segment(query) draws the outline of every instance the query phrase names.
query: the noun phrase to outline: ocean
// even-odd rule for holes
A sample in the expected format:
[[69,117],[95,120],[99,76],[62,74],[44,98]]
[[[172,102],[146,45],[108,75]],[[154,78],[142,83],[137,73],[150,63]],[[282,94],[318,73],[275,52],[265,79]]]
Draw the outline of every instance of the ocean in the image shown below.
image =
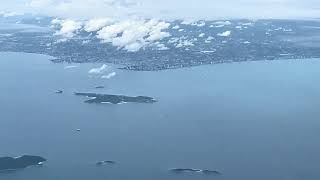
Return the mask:
[[[117,74],[109,78],[101,78],[103,74],[89,74],[90,69],[101,67],[103,64],[53,64],[48,56],[22,53],[0,53],[0,137],[1,141],[0,156],[39,155],[48,160],[43,167],[32,167],[18,171],[0,174],[0,179],[7,180],[73,180],[99,180],[112,179],[167,180],[210,179],[231,180],[235,179],[258,180],[299,180],[304,179],[315,180],[319,178],[320,153],[320,70],[320,63],[319,59],[247,62],[212,65],[161,71],[143,72],[119,70],[115,65],[107,64],[106,73]],[[84,97],[75,96],[73,92],[93,92],[97,93],[136,96],[140,95],[154,97],[159,102],[151,104],[87,104]],[[218,176],[210,176],[197,173],[175,174],[167,170],[173,168],[191,168],[217,170],[223,174]],[[105,160],[114,160],[116,164],[97,167],[96,163]],[[58,90],[63,90],[62,95],[54,92]],[[105,86],[97,90],[96,86]]]

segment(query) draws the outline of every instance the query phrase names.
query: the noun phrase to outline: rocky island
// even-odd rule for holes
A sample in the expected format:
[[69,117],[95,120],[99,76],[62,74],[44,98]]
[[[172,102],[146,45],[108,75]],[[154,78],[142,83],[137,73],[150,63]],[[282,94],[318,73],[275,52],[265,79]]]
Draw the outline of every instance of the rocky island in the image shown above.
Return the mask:
[[107,160],[105,161],[100,161],[96,163],[96,166],[103,166],[108,164],[113,165],[117,163],[114,161]]
[[154,98],[145,96],[138,96],[134,97],[121,95],[112,95],[106,94],[88,93],[75,93],[75,95],[80,96],[84,96],[89,98],[89,100],[86,100],[85,103],[94,103],[103,104],[108,103],[113,104],[117,104],[130,103],[128,102],[135,103],[153,103],[157,102]]
[[180,174],[181,173],[201,173],[207,175],[221,175],[221,173],[217,171],[213,170],[201,169],[183,168],[173,168],[175,169],[170,169],[171,172]]
[[7,171],[22,169],[26,168],[30,166],[43,165],[41,164],[47,160],[39,156],[35,156],[23,155],[25,156],[15,157],[0,157],[0,172]]

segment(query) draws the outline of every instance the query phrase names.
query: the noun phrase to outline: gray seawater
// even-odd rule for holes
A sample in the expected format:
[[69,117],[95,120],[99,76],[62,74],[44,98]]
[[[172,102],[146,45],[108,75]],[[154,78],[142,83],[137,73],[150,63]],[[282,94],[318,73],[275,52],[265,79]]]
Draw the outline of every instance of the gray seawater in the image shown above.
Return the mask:
[[[44,167],[34,167],[11,173],[0,174],[0,180],[89,180],[121,179],[156,180],[218,179],[223,180],[245,179],[250,180],[318,180],[320,176],[320,110],[320,60],[269,61],[213,65],[156,72],[142,72],[122,71],[112,67],[118,74],[110,79],[102,79],[98,76],[88,75],[90,68],[102,66],[98,64],[76,64],[77,68],[65,69],[70,64],[54,64],[49,61],[49,57],[41,55],[18,53],[0,53],[0,156],[17,156],[22,154],[39,155],[49,159]],[[153,104],[123,104],[119,105],[101,104],[84,104],[84,98],[72,95],[74,91],[132,95],[144,95],[154,97],[160,102]],[[172,174],[167,169],[180,167],[219,170],[223,176],[208,176],[186,174],[182,175]],[[96,167],[95,163],[102,160],[113,160],[118,163],[113,166]],[[54,94],[57,89],[65,90],[63,94]],[[104,85],[106,89],[94,89],[100,85]]]

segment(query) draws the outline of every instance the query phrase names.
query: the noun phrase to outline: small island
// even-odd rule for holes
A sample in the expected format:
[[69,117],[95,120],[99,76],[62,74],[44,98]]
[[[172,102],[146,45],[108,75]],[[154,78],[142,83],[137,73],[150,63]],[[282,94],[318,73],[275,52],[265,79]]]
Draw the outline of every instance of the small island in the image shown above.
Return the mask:
[[62,94],[64,92],[62,90],[58,90],[54,92],[57,94]]
[[217,171],[213,170],[201,169],[183,168],[176,168],[168,170],[171,171],[171,172],[179,174],[184,173],[201,173],[207,175],[221,175],[221,173]]
[[85,101],[85,103],[94,103],[103,104],[107,103],[114,104],[132,103],[153,103],[157,102],[154,98],[145,96],[138,96],[134,97],[121,95],[113,95],[105,94],[87,93],[75,93],[75,95],[80,96],[84,96],[90,98],[90,99]]
[[117,163],[114,161],[107,160],[105,161],[100,161],[96,163],[96,166],[103,166],[108,164],[113,165]]
[[23,155],[25,156],[15,157],[0,157],[0,172],[6,171],[10,171],[22,169],[26,168],[30,166],[42,165],[42,164],[47,160],[39,156],[35,156]]

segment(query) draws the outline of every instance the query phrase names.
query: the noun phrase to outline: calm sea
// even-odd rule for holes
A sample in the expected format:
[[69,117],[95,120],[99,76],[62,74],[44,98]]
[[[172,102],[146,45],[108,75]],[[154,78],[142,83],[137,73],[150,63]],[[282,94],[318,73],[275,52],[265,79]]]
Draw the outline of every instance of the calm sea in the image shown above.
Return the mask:
[[[39,155],[49,159],[43,167],[34,167],[15,172],[0,174],[0,180],[104,180],[108,179],[119,180],[170,180],[209,179],[232,180],[238,179],[247,180],[318,180],[320,176],[320,109],[320,60],[265,61],[202,66],[190,68],[152,72],[121,71],[110,64],[106,73],[116,72],[116,76],[109,79],[102,79],[100,74],[88,74],[90,69],[99,67],[103,64],[54,64],[49,61],[50,57],[40,55],[20,53],[0,53],[0,156]],[[72,92],[95,92],[99,93],[152,96],[160,102],[153,104],[139,104],[131,103],[118,105],[102,104],[86,104],[83,97],[74,96]],[[220,176],[204,176],[200,174],[185,174],[179,175],[168,172],[169,168],[193,168],[217,170],[224,174]],[[118,164],[96,167],[95,163],[102,160],[114,160]],[[105,89],[96,89],[95,86],[105,86]],[[53,93],[61,89],[63,94]]]

